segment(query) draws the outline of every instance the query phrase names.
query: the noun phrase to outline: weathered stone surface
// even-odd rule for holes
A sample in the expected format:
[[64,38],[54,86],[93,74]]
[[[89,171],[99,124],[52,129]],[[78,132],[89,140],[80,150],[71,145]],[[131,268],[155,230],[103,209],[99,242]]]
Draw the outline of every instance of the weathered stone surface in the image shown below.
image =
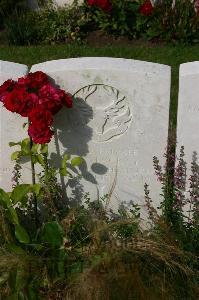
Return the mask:
[[[56,6],[63,7],[66,5],[70,5],[74,3],[74,0],[53,0],[53,4]],[[28,7],[33,10],[35,10],[39,9],[38,1],[36,0],[27,0]],[[78,0],[78,4],[84,3],[83,2],[83,0]]]
[[[87,164],[81,166],[83,177],[77,186],[71,179],[68,184],[74,194],[81,196],[82,190],[90,193],[92,200],[105,194],[112,192],[111,206],[115,206],[122,201],[128,202],[132,200],[143,205],[144,189],[144,183],[148,182],[156,203],[160,200],[159,193],[159,184],[154,174],[152,159],[155,154],[162,158],[167,140],[170,94],[170,67],[153,63],[117,58],[75,58],[48,62],[32,66],[31,71],[41,70],[47,73],[62,88],[74,95],[75,103],[73,110],[64,109],[55,117],[55,140],[50,144],[53,161],[59,163],[61,154],[66,153],[83,156]],[[65,181],[61,178],[62,186]]]
[[[11,141],[18,141],[28,134],[22,129],[22,125],[25,119],[15,114],[8,111],[3,107],[2,103],[0,103],[0,187],[10,191],[11,185],[11,180],[13,168],[13,164],[10,160],[10,156],[14,149],[10,148],[8,144]],[[15,80],[24,75],[28,72],[27,66],[15,63],[3,61],[0,61],[0,84],[9,79]]]
[[[198,61],[194,62],[186,63],[180,66],[179,83],[178,113],[177,130],[177,140],[178,144],[177,151],[177,155],[179,155],[180,146],[184,146],[185,155],[185,159],[187,163],[187,179],[189,178],[191,169],[191,163],[194,157],[198,165],[199,141],[199,83],[199,62]],[[187,191],[189,188],[187,183],[187,185]]]
[[[54,0],[54,3],[59,6],[63,6],[62,7],[65,5],[70,4],[68,5],[73,4],[74,0]],[[83,0],[78,0],[79,5],[81,3],[83,3]]]

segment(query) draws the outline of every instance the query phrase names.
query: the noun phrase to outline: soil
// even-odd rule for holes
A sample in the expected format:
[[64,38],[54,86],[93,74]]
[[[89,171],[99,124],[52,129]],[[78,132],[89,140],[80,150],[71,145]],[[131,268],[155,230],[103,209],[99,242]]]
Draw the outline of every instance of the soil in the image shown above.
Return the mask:
[[94,31],[89,33],[85,39],[86,44],[90,46],[96,47],[113,46],[127,47],[138,46],[142,46],[150,48],[154,48],[158,45],[159,46],[163,46],[166,44],[163,42],[158,40],[148,41],[145,39],[130,39],[127,37],[116,37],[106,34],[99,30],[98,31]]

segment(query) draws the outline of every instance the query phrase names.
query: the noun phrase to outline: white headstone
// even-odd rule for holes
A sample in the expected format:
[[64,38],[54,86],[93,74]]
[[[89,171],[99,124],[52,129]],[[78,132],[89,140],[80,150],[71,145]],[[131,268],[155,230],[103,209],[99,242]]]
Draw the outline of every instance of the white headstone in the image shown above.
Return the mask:
[[[76,1],[72,0],[54,0],[53,3],[58,6],[62,7],[66,5],[70,5],[74,3]],[[82,4],[83,2],[83,0],[78,0],[77,2],[78,4]]]
[[[22,129],[22,125],[25,119],[26,118],[22,118],[16,114],[10,112],[6,110],[0,101],[0,187],[5,189],[9,191],[12,185],[11,181],[13,168],[13,164],[10,159],[11,154],[14,150],[9,147],[9,142],[13,141],[17,141],[21,140],[25,136],[26,138],[26,132]],[[24,65],[5,61],[0,61],[0,86],[5,80],[11,79],[15,80],[25,75],[28,71],[28,67]]]
[[[64,7],[64,6],[73,4],[76,1],[72,0],[53,0],[52,3],[56,6],[60,7]],[[33,10],[35,10],[39,9],[38,1],[36,0],[27,0],[28,7]],[[77,2],[78,4],[82,4],[84,0],[78,0]]]
[[179,156],[179,150],[181,146],[184,146],[185,155],[185,159],[187,163],[188,170],[187,177],[190,175],[191,163],[194,156],[199,154],[199,61],[187,63],[180,65],[179,84],[178,110],[177,133],[177,143],[178,141],[177,153]]
[[89,192],[92,200],[112,191],[111,205],[115,206],[121,202],[128,202],[132,200],[138,203],[143,204],[145,182],[149,183],[152,194],[157,204],[160,200],[159,194],[160,187],[154,174],[153,164],[152,160],[154,155],[161,157],[166,147],[168,127],[170,94],[170,67],[165,65],[119,58],[75,58],[42,63],[32,66],[31,72],[40,70],[47,73],[62,88],[74,95],[75,99],[74,109],[65,109],[56,115],[55,125],[56,129],[55,141],[50,144],[51,151],[57,153],[52,155],[53,161],[58,161],[63,153],[68,153],[74,155],[80,155],[85,158],[87,165],[81,165],[83,177],[78,186],[69,181],[74,194],[82,193],[81,184],[84,192]]

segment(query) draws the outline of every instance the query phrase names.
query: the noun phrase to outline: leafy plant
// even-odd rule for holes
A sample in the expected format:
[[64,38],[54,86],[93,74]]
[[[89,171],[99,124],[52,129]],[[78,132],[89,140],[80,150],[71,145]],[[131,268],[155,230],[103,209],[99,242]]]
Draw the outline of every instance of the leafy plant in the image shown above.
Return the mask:
[[194,8],[194,1],[186,0],[176,0],[175,2],[171,0],[164,0],[166,1],[161,1],[156,4],[153,11],[153,14],[149,16],[145,16],[139,15],[137,21],[137,29],[141,36],[145,36],[149,39],[158,39],[163,40],[169,42],[181,42],[189,44],[198,42],[199,22],[199,17]]
[[77,5],[75,2],[69,6],[63,7],[64,8],[59,7],[57,8],[53,6],[46,6],[42,9],[38,11],[31,12],[27,12],[23,14],[16,14],[6,22],[7,37],[10,44],[17,45],[44,44],[64,43],[72,41],[81,41],[82,39],[90,29],[90,17],[85,11],[85,7]]
[[[47,148],[41,152],[45,163],[41,165],[44,169],[40,176],[40,183],[33,185],[17,184],[11,193],[7,193],[1,190],[0,197],[1,216],[0,275],[0,287],[1,293],[6,300],[10,297],[23,297],[27,299],[39,299],[43,297],[57,299],[78,299],[100,299],[104,296],[108,299],[126,299],[133,297],[140,299],[168,299],[172,297],[176,299],[183,298],[195,299],[197,291],[197,265],[193,250],[180,242],[176,224],[171,228],[164,210],[166,198],[162,201],[163,215],[159,216],[153,208],[149,214],[153,227],[143,229],[140,220],[140,208],[132,203],[130,207],[121,206],[117,212],[106,209],[107,197],[92,202],[87,194],[77,207],[70,207],[70,202],[65,210],[56,205],[57,201],[64,200],[56,178],[56,173],[46,160]],[[34,227],[34,208],[31,204],[31,193],[36,193],[38,200],[39,223]],[[65,155],[62,162],[61,172],[68,168],[67,176],[70,176],[70,155]],[[154,160],[158,177],[163,175],[157,160]],[[180,164],[177,168],[179,174],[180,168],[184,168],[183,153],[181,152]],[[73,161],[77,167],[82,160],[76,157]],[[149,211],[152,207],[151,202],[146,199]],[[174,205],[173,210],[180,210]],[[186,231],[186,226],[181,229]]]
[[115,35],[116,37],[121,36],[127,36],[131,38],[136,38],[136,16],[139,10],[139,2],[131,1],[111,0],[112,8],[109,12],[103,10],[99,7],[95,6],[91,7],[88,6],[88,11],[94,23],[96,28],[100,29],[107,33]]
[[13,15],[6,18],[5,23],[6,36],[9,43],[9,44],[14,45],[27,45],[36,44],[38,41],[38,23],[34,22],[36,21],[34,17],[35,13],[33,12],[25,12],[27,11],[20,12],[16,11],[12,14]]

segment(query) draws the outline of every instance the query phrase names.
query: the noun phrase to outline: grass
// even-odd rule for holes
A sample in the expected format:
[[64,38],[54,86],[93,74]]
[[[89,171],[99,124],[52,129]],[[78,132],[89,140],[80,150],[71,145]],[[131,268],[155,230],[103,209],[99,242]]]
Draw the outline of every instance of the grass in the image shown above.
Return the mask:
[[149,44],[122,47],[114,46],[93,47],[82,45],[71,44],[69,45],[42,46],[14,47],[4,46],[0,47],[0,59],[26,64],[30,67],[30,65],[50,60],[75,57],[94,56],[118,57],[148,61],[163,64],[170,65],[172,68],[172,83],[171,96],[170,119],[170,125],[175,128],[176,122],[177,103],[178,87],[178,80],[179,64],[187,62],[197,60],[199,59],[199,46],[184,46],[180,45],[172,46],[154,46],[150,47]]

